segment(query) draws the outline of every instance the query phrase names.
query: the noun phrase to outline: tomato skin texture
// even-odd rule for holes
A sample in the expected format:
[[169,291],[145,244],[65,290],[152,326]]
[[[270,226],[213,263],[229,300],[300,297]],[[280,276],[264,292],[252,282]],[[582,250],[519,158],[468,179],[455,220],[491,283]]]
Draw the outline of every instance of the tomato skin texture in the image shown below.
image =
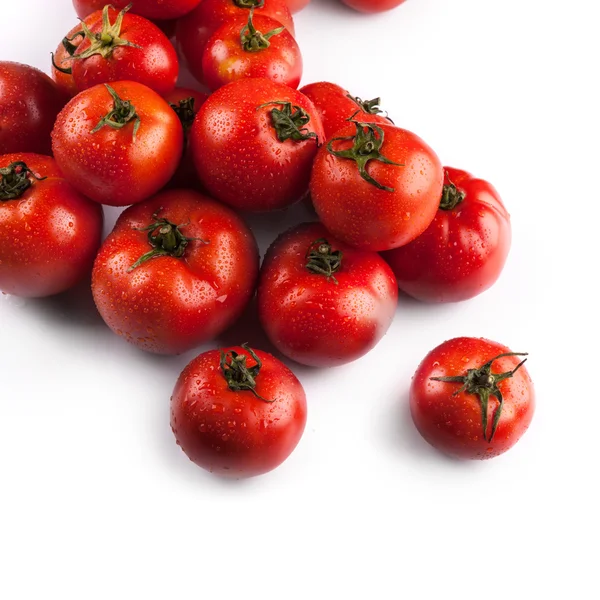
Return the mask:
[[[455,395],[461,384],[431,381],[430,377],[440,377],[464,375],[468,369],[477,369],[496,356],[510,351],[506,346],[481,338],[462,337],[449,340],[432,350],[421,363],[413,377],[410,393],[410,407],[413,420],[417,428],[426,441],[439,450],[456,458],[481,460],[495,457],[509,450],[521,437],[529,427],[535,410],[535,395],[532,381],[525,367],[521,367],[510,379],[506,379],[498,384],[504,400],[504,405],[496,432],[490,443],[483,438],[482,411],[477,395],[462,392]],[[492,365],[492,373],[509,372],[521,362],[521,356],[499,358]],[[492,422],[493,415],[499,404],[495,397],[490,397],[488,408],[488,428]]]
[[[238,7],[234,0],[202,0],[198,7],[177,22],[176,36],[180,50],[192,75],[202,83],[204,79],[202,69],[203,55],[208,42],[217,29],[233,18],[239,18],[247,21],[250,9]],[[263,7],[258,7],[253,10],[255,18],[262,15],[272,18],[285,27],[291,35],[295,35],[293,19],[285,0],[265,0]]]
[[[195,8],[201,0],[132,0],[111,0],[110,3],[118,10],[125,8],[128,4],[133,3],[131,12],[142,16],[148,19],[161,20],[175,19],[181,17]],[[78,16],[83,19],[96,10],[101,10],[107,2],[107,0],[73,0],[73,4]]]
[[[252,233],[239,217],[228,208],[201,194],[187,189],[163,192],[141,204],[127,208],[119,218],[114,229],[102,246],[95,262],[92,278],[92,289],[97,308],[108,326],[127,341],[146,351],[159,354],[180,354],[214,338],[236,320],[253,294],[258,274],[258,250]],[[137,230],[152,225],[154,213],[180,227],[186,237],[199,239],[190,241],[182,258],[164,256],[152,258],[130,271],[130,267],[152,248],[148,240],[148,232]]]
[[[376,253],[357,250],[335,240],[320,223],[306,223],[295,227],[280,236],[268,250],[261,271],[258,295],[259,316],[264,329],[272,343],[286,356],[302,364],[317,367],[333,367],[356,360],[372,349],[381,339],[391,325],[397,306],[397,288],[392,271]],[[337,282],[308,270],[306,255],[318,239],[327,239],[333,250],[341,250],[343,254],[341,269],[333,275]]]
[[310,0],[286,0],[287,4],[289,8],[292,13],[296,13],[304,9],[310,2]]
[[75,285],[89,273],[101,241],[103,218],[102,208],[78,193],[63,177],[52,157],[28,153],[17,153],[0,156],[0,168],[4,168],[15,162],[25,162],[37,177],[47,177],[42,181],[32,180],[32,185],[17,199],[0,201],[0,291],[22,297],[45,297],[63,292]]
[[70,183],[88,197],[100,203],[115,206],[124,206],[140,202],[160,190],[171,178],[177,169],[183,151],[183,129],[177,116],[166,101],[149,88],[136,82],[123,81],[110,84],[122,100],[130,100],[136,109],[141,121],[135,141],[133,135],[134,123],[130,122],[121,129],[116,129],[106,126],[93,134],[92,131],[103,117],[113,108],[114,102],[105,85],[96,86],[82,92],[72,99],[58,116],[53,133],[53,151],[58,164]]
[[[405,166],[388,165],[374,160],[368,163],[366,170],[380,184],[393,188],[393,192],[382,190],[361,178],[356,161],[336,157],[328,151],[327,145],[321,146],[314,163],[310,185],[313,204],[320,219],[330,232],[340,240],[359,249],[377,251],[387,250],[407,244],[423,232],[435,217],[443,189],[443,169],[438,157],[424,141],[411,132],[388,125],[378,125],[384,132],[384,140],[381,150],[383,157]],[[335,137],[350,137],[356,134],[356,126],[350,125],[337,133]],[[334,151],[352,148],[352,141],[333,142]]]
[[510,217],[494,187],[486,181],[474,178],[471,174],[461,170],[445,167],[445,185],[452,183],[466,194],[464,200],[451,210],[438,209],[435,219],[424,233],[405,246],[382,254],[394,272],[400,289],[414,298],[427,302],[457,302],[475,297],[493,285],[501,274],[510,249],[511,239]]
[[[213,350],[199,355],[184,370],[177,381],[171,400],[171,426],[179,446],[195,464],[217,475],[234,478],[257,476],[270,471],[287,459],[300,440],[305,429],[307,410],[305,393],[300,382],[284,364],[268,353],[254,350],[263,365],[256,379],[256,393],[272,402],[267,402],[254,396],[250,391],[231,391],[220,369],[220,350]],[[233,350],[248,357],[248,367],[255,366],[255,362],[242,347],[223,348],[224,353]]]
[[56,117],[69,98],[48,75],[31,66],[12,62],[0,61],[0,154],[23,152],[51,154],[51,140],[50,135]]
[[[76,87],[81,91],[99,84],[127,80],[136,81],[149,87],[162,96],[175,88],[179,70],[179,65],[176,51],[166,35],[155,24],[144,18],[134,14],[126,13],[123,18],[121,32],[119,37],[141,47],[119,46],[114,49],[110,57],[105,58],[98,54],[82,59],[72,61],[72,74]],[[92,33],[99,34],[102,30],[102,11],[90,14],[85,21]],[[79,56],[90,47],[90,39],[85,39],[78,47],[75,56]],[[120,11],[109,8],[110,23],[114,23]]]
[[[317,152],[317,140],[323,141],[324,136],[321,124],[310,100],[296,90],[266,79],[253,78],[239,80],[221,88],[212,94],[200,110],[192,128],[190,138],[195,165],[202,183],[212,196],[236,208],[253,211],[265,211],[283,208],[299,200],[307,192],[313,160]],[[304,109],[311,118],[305,129],[315,133],[318,137],[299,141],[289,139],[280,143],[272,124],[271,113],[278,105],[261,106],[275,101],[289,102]]]
[[[286,30],[270,38],[268,48],[257,52],[244,51],[240,38],[240,33],[247,23],[247,19],[242,17],[228,21],[214,33],[208,42],[202,58],[202,70],[205,84],[213,91],[235,80],[250,77],[262,77],[297,89],[302,76],[302,58],[299,46],[292,35]],[[282,26],[280,23],[268,17],[258,16],[253,18],[255,29],[265,34]]]
[[363,122],[374,122],[380,124],[392,124],[390,120],[382,114],[370,114],[366,112],[351,98],[351,94],[339,85],[327,82],[317,82],[305,86],[300,89],[314,104],[321,118],[326,138],[330,139],[341,129],[348,126],[348,119],[354,117]]
[[340,0],[346,5],[360,12],[367,13],[378,13],[393,9],[405,2],[405,0]]

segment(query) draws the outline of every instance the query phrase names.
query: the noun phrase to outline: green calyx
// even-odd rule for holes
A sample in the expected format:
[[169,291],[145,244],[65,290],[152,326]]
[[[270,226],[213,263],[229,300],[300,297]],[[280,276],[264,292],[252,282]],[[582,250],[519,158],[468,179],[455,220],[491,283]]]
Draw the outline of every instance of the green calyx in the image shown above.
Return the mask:
[[264,7],[265,0],[232,0],[235,5],[240,8],[245,9],[261,8]]
[[132,8],[132,4],[130,4],[120,11],[114,23],[110,23],[109,9],[114,8],[112,5],[106,5],[103,10],[102,19],[102,27],[101,31],[97,33],[93,33],[89,28],[84,21],[81,22],[83,34],[85,38],[90,40],[90,46],[84,51],[79,54],[72,54],[73,59],[81,60],[86,59],[94,55],[99,55],[106,59],[110,58],[116,47],[128,47],[141,48],[140,46],[120,37],[123,19],[126,13]]
[[[503,373],[492,373],[492,362],[504,357],[515,356],[527,356],[527,353],[504,353],[495,357],[482,366],[476,369],[468,369],[466,375],[462,376],[438,377],[432,377],[431,380],[441,382],[462,384],[460,389],[453,393],[454,397],[461,393],[474,394],[478,396],[481,407],[482,417],[483,437],[485,441],[491,442],[496,432],[502,412],[504,400],[498,385],[501,381],[511,378],[523,365],[528,359],[522,360],[513,370]],[[490,435],[487,438],[488,422],[488,410],[489,400],[492,395],[500,402],[494,413]]]
[[167,256],[178,258],[182,258],[190,241],[197,240],[205,244],[209,242],[195,238],[189,238],[183,235],[181,228],[190,224],[176,225],[164,218],[158,218],[158,214],[162,210],[162,206],[157,212],[152,215],[153,222],[146,227],[138,230],[147,232],[148,241],[152,249],[138,259],[128,270],[130,272],[146,262],[155,258]]
[[259,110],[267,106],[280,106],[281,108],[274,108],[270,113],[273,128],[275,129],[278,140],[283,142],[289,139],[296,141],[302,141],[314,138],[318,142],[318,135],[305,127],[310,121],[310,115],[301,107],[296,105],[292,106],[291,102],[274,101],[261,105],[256,109]]
[[38,177],[31,171],[25,162],[21,161],[16,161],[5,167],[0,169],[0,202],[8,201],[20,198],[26,190],[30,188],[33,184],[33,180],[42,181],[47,177]]
[[439,207],[441,210],[448,211],[454,210],[464,199],[466,195],[464,191],[458,189],[450,179],[446,172],[446,177],[449,183],[443,187],[442,196]]
[[350,93],[346,96],[350,99],[364,112],[372,115],[383,114],[383,112],[379,107],[381,100],[379,97],[371,100],[362,100],[361,98],[353,96]]
[[180,100],[178,104],[171,103],[170,107],[174,110],[181,122],[184,130],[187,134],[191,128],[196,115],[195,106],[195,97],[191,97]]
[[220,367],[230,390],[235,392],[246,391],[250,391],[259,399],[269,403],[275,402],[273,400],[269,400],[259,395],[256,391],[256,380],[262,367],[262,363],[254,351],[246,344],[242,344],[242,347],[256,363],[253,367],[247,367],[247,355],[240,354],[232,350],[226,353],[221,350],[220,357]]
[[324,238],[320,238],[312,243],[307,251],[306,258],[307,262],[305,266],[312,273],[325,276],[328,281],[331,280],[337,285],[338,281],[333,275],[340,270],[342,265],[343,254],[340,250],[334,251],[328,241]]
[[104,127],[107,126],[117,130],[122,128],[132,121],[134,121],[133,134],[133,140],[136,140],[137,133],[141,124],[141,120],[133,104],[128,100],[123,101],[109,84],[104,85],[113,99],[113,109],[106,114],[90,133],[95,133]]
[[274,36],[281,33],[286,29],[283,26],[272,30],[264,34],[255,28],[253,22],[254,6],[250,10],[248,22],[241,31],[241,44],[243,49],[247,52],[259,52],[269,48],[270,44],[269,39]]
[[[377,161],[386,164],[401,167],[405,165],[390,160],[381,154],[381,150],[384,143],[385,136],[384,129],[373,123],[363,123],[352,118],[348,121],[354,123],[357,131],[355,136],[334,138],[330,140],[327,146],[327,150],[336,157],[355,161],[357,165],[361,177],[370,184],[381,190],[393,193],[394,189],[383,185],[376,181],[367,171],[367,166],[370,161]],[[336,141],[353,141],[352,148],[345,150],[334,150],[333,146]]]
[[[73,57],[78,47],[79,46],[72,43],[72,42],[79,37],[84,38],[86,37],[84,31],[79,31],[70,38],[66,37],[62,39],[62,44],[66,51],[69,56],[70,57],[64,60],[71,60]],[[65,68],[61,66],[56,63],[54,53],[51,53],[53,67],[58,71],[65,74],[70,75],[72,74],[72,67]]]

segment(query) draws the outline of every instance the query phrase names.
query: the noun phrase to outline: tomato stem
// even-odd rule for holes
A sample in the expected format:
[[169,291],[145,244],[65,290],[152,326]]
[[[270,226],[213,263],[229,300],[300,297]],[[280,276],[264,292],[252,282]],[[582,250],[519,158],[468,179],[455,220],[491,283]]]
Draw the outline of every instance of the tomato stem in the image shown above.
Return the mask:
[[389,120],[393,125],[393,122],[387,115],[380,107],[381,101],[380,97],[375,98],[371,100],[363,100],[359,97],[350,95],[352,94],[347,94],[347,97],[350,99],[364,112],[371,115],[385,114],[385,118]]
[[[491,373],[493,362],[503,357],[518,356],[527,356],[529,353],[510,353],[499,354],[478,369],[468,369],[465,376],[433,377],[429,379],[435,381],[462,384],[461,388],[454,392],[454,396],[463,392],[477,395],[481,406],[483,433],[484,440],[491,442],[496,432],[502,412],[504,402],[502,394],[498,387],[498,383],[513,376],[524,364],[528,359],[522,360],[513,370],[503,373]],[[487,439],[488,421],[488,405],[490,396],[495,396],[499,403],[494,413],[491,432]]]
[[310,115],[301,107],[296,105],[292,106],[291,102],[275,101],[258,106],[257,111],[267,106],[276,105],[281,106],[283,109],[275,108],[270,113],[272,125],[276,132],[279,141],[283,142],[289,139],[296,141],[302,141],[313,138],[319,143],[317,134],[308,130],[305,126],[310,122]]
[[253,22],[254,7],[251,7],[249,14],[248,22],[242,29],[240,35],[242,48],[247,52],[260,52],[270,47],[269,39],[274,36],[281,33],[286,29],[283,26],[272,30],[264,34],[255,28]]
[[259,8],[263,8],[266,0],[233,0],[235,5],[240,8],[246,9]]
[[248,367],[246,363],[248,357],[233,350],[226,353],[222,351],[220,353],[220,367],[227,382],[229,389],[236,392],[241,391],[250,391],[258,398],[266,402],[271,403],[275,400],[269,400],[259,395],[256,391],[256,380],[262,367],[262,363],[254,351],[246,344],[242,344],[242,348],[248,352],[256,364],[252,367]]
[[46,180],[46,177],[39,177],[29,168],[25,162],[21,161],[16,161],[5,167],[0,169],[0,201],[3,202],[20,198],[26,190],[30,188],[33,183],[32,178],[38,181]]
[[442,210],[449,211],[453,210],[463,201],[466,196],[465,192],[458,189],[450,179],[448,174],[446,171],[446,177],[449,183],[444,186],[442,196],[439,207]]
[[141,123],[141,120],[133,104],[128,100],[122,100],[114,89],[108,84],[104,84],[113,99],[113,109],[105,115],[90,133],[95,133],[105,126],[108,126],[114,129],[121,129],[134,119],[133,137],[134,143]]
[[193,124],[196,115],[195,106],[195,97],[188,97],[190,98],[181,99],[178,104],[172,103],[169,106],[174,110],[182,124],[185,133],[189,132]]
[[328,241],[324,238],[320,238],[313,242],[310,246],[306,254],[307,263],[305,267],[314,274],[324,275],[328,281],[331,280],[337,285],[339,281],[332,275],[341,269],[342,264],[343,254],[340,250],[334,251]]

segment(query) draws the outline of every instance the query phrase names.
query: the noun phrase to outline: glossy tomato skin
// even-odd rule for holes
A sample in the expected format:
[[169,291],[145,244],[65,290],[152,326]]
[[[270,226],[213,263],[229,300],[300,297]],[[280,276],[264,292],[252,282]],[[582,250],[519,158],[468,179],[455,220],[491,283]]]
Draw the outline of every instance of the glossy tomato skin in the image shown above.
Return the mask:
[[[322,141],[324,136],[321,124],[310,101],[298,91],[265,79],[253,78],[239,80],[221,88],[212,94],[200,110],[193,125],[190,138],[195,165],[201,181],[210,194],[219,200],[237,208],[254,211],[265,211],[283,208],[299,200],[307,191],[313,161],[317,151],[317,142]],[[288,102],[305,110],[310,119],[304,127],[316,137],[298,141],[291,139],[279,141],[273,122],[273,111],[283,108],[273,102]]]
[[[310,187],[314,207],[321,220],[330,232],[342,241],[359,249],[375,251],[389,250],[409,243],[423,232],[428,227],[435,216],[442,193],[444,175],[441,163],[433,150],[420,138],[411,132],[389,125],[377,125],[384,132],[384,140],[381,149],[382,156],[404,166],[395,166],[372,160],[366,166],[366,172],[379,183],[393,190],[389,191],[378,188],[361,177],[356,161],[335,156],[329,152],[328,145],[321,146],[314,163]],[[353,141],[331,141],[333,151],[352,149]],[[358,129],[352,124],[337,132],[335,137],[353,137]]]
[[0,291],[23,297],[44,297],[60,293],[72,287],[86,276],[90,271],[101,240],[103,217],[102,208],[84,197],[66,182],[53,159],[48,156],[26,153],[19,153],[0,156],[0,170],[14,163],[23,162],[41,181],[29,176],[31,184],[19,197],[12,199],[3,199],[0,190]]
[[[124,8],[132,3],[132,13],[140,15],[148,19],[161,20],[175,19],[181,17],[195,8],[201,0],[111,0],[110,4],[119,10]],[[107,2],[104,0],[73,0],[73,4],[78,16],[83,19],[96,10],[101,10]]]
[[[320,223],[306,223],[295,227],[280,236],[269,248],[262,266],[258,294],[259,318],[270,340],[284,355],[302,364],[317,367],[333,367],[356,360],[372,349],[381,339],[391,325],[397,306],[397,288],[392,271],[377,253],[357,250],[334,239]],[[330,278],[307,269],[307,255],[317,241],[326,239],[333,250],[342,252],[341,269]]]
[[[297,378],[285,365],[268,353],[254,350],[263,366],[256,378],[256,393],[271,402],[258,398],[250,391],[231,391],[220,369],[220,350],[213,350],[197,356],[182,372],[176,384],[171,400],[171,426],[179,446],[195,464],[218,475],[235,478],[256,476],[271,471],[287,459],[300,440],[305,428],[307,411],[305,392]],[[243,347],[223,348],[223,352],[235,351],[248,357],[248,367],[257,364]]]
[[[488,408],[488,426],[486,439],[483,434],[482,409],[477,395],[459,392],[461,384],[433,381],[431,377],[450,377],[464,375],[468,369],[477,369],[495,357],[511,351],[505,346],[483,338],[462,337],[448,340],[430,352],[421,363],[413,377],[410,393],[410,405],[412,417],[417,428],[426,441],[439,450],[457,458],[466,459],[490,459],[510,449],[521,437],[529,427],[535,410],[535,395],[532,381],[525,367],[521,367],[512,377],[498,383],[504,403],[496,431],[491,442],[486,440],[489,436],[494,414],[500,404],[495,397],[490,397]],[[499,358],[492,363],[492,373],[503,373],[513,370],[523,359],[518,356]]]
[[[96,306],[108,326],[127,341],[146,351],[161,354],[180,354],[210,340],[230,326],[241,313],[254,292],[258,271],[258,250],[252,233],[239,217],[228,208],[196,192],[188,190],[173,190],[163,192],[141,204],[126,209],[119,218],[114,229],[102,246],[93,268],[92,287]],[[179,226],[182,234],[190,240],[182,257],[168,256],[155,257],[131,269],[141,257],[152,250],[147,231],[139,231],[152,225],[156,220],[153,215]]]
[[378,13],[393,9],[404,3],[405,0],[340,0],[346,5],[360,12],[369,13]]
[[[258,51],[245,51],[240,38],[240,33],[247,24],[247,18],[242,17],[229,20],[215,32],[208,42],[203,55],[202,66],[204,82],[213,91],[235,80],[250,77],[263,77],[296,89],[302,76],[302,58],[300,49],[292,34],[286,30],[268,39],[269,47]],[[264,35],[281,27],[280,23],[268,17],[256,16],[253,20],[254,27]]]
[[[102,83],[126,80],[136,81],[145,85],[162,95],[172,91],[175,87],[179,71],[179,66],[176,51],[167,37],[158,26],[144,18],[128,12],[124,14],[119,38],[137,46],[118,46],[114,48],[111,55],[106,58],[99,54],[94,54],[87,58],[75,59],[72,63],[72,73],[75,84],[80,91]],[[102,33],[102,11],[97,11],[84,20],[93,34]],[[87,37],[78,47],[74,57],[80,56],[90,48],[91,41]],[[115,22],[119,14],[119,10],[109,9],[108,13],[111,25]]]
[[296,13],[300,11],[306,7],[310,2],[310,0],[286,0],[287,4],[289,8],[292,13]]
[[424,233],[405,246],[382,254],[394,271],[400,289],[414,298],[427,302],[455,302],[473,298],[492,286],[501,274],[510,249],[511,239],[510,217],[498,193],[491,184],[464,171],[445,167],[445,186],[454,185],[456,189],[464,194],[464,199],[450,210],[438,209],[435,219]]
[[[236,18],[247,21],[250,9],[249,7],[239,7],[239,0],[202,0],[198,7],[177,22],[176,36],[179,47],[190,71],[198,81],[203,82],[202,64],[204,51],[209,40],[216,30],[230,20]],[[260,0],[256,0],[254,10],[255,17],[262,16],[270,17],[285,27],[290,34],[295,35],[293,19],[285,0],[264,0],[264,5],[260,6]]]
[[114,101],[106,86],[100,85],[84,91],[71,100],[58,116],[53,132],[53,151],[59,166],[70,183],[88,197],[100,203],[115,206],[124,206],[140,202],[160,190],[172,177],[179,164],[183,148],[183,129],[177,116],[166,101],[149,88],[136,82],[114,82],[111,86],[122,100],[128,100],[133,104],[140,119],[140,125],[134,139],[134,119],[118,130],[105,125],[97,131],[93,131],[103,117],[113,109]]
[[314,104],[321,118],[326,138],[329,139],[341,129],[348,126],[348,120],[353,117],[363,122],[372,122],[390,125],[391,121],[383,114],[371,114],[366,112],[359,103],[360,99],[338,85],[330,82],[317,82],[305,86],[300,89]]
[[56,117],[69,98],[50,77],[33,67],[22,64],[4,61],[0,61],[0,154],[24,152],[51,154],[51,140],[50,135]]

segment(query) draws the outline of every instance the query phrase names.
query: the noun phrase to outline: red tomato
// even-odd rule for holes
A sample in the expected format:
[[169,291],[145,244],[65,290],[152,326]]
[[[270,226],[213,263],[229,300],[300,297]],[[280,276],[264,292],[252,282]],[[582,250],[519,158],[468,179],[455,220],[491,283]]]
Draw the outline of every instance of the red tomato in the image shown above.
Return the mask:
[[272,470],[285,461],[298,444],[305,428],[307,410],[305,393],[300,382],[284,364],[268,353],[251,349],[247,345],[206,352],[194,359],[180,375],[171,398],[171,426],[179,446],[196,465],[220,475],[235,478],[256,476]]
[[75,84],[80,91],[98,84],[124,80],[138,81],[163,95],[173,90],[177,80],[179,68],[176,51],[166,35],[154,24],[142,17],[127,13],[128,7],[119,12],[107,5],[102,12],[92,13],[81,25],[85,38],[75,50],[72,62],[72,74]]
[[351,94],[339,85],[327,82],[319,82],[304,86],[299,90],[313,102],[321,118],[327,139],[329,139],[341,129],[348,126],[348,120],[354,117],[363,122],[373,122],[381,124],[393,124],[390,119],[386,117],[379,107],[380,98],[365,101]]
[[320,149],[314,164],[310,186],[314,207],[322,222],[333,235],[352,246],[365,250],[382,251],[405,245],[422,233],[435,217],[443,187],[443,169],[437,156],[427,144],[413,133],[393,126],[354,122],[338,132],[338,136]]
[[391,325],[397,306],[397,288],[392,271],[378,254],[354,249],[332,238],[320,223],[307,223],[293,228],[278,238],[269,248],[262,267],[258,295],[259,318],[272,343],[286,356],[302,364],[319,367],[332,367],[350,362],[364,355],[378,343]]
[[57,115],[69,99],[50,77],[33,67],[17,63],[0,61],[0,155],[18,152],[31,152],[45,154],[50,154],[51,146],[51,132]]
[[191,190],[174,190],[161,193],[145,202],[126,209],[119,218],[114,229],[102,246],[94,266],[92,282],[93,295],[100,314],[113,331],[141,349],[160,354],[179,354],[210,340],[231,325],[241,313],[254,292],[258,271],[258,250],[252,233],[239,217],[228,208]]
[[191,144],[195,163],[201,182],[214,197],[237,208],[256,211],[264,211],[282,208],[300,199],[307,191],[312,164],[317,151],[319,140],[323,139],[322,127],[311,102],[299,92],[288,87],[265,79],[252,78],[235,81],[213,93],[199,111],[191,131]]
[[401,4],[406,0],[342,0],[343,3],[352,8],[360,12],[369,13],[377,13],[386,11],[395,8]]
[[285,27],[290,34],[294,35],[295,31],[291,14],[285,0],[203,0],[196,9],[178,21],[176,35],[181,51],[186,60],[189,70],[199,81],[203,81],[202,64],[204,51],[209,40],[217,29],[233,18],[247,19],[250,9],[254,8],[256,16],[266,16],[272,18]]
[[382,254],[395,273],[400,289],[417,299],[428,302],[452,302],[465,300],[476,296],[492,286],[502,271],[510,248],[511,238],[510,217],[494,187],[489,183],[461,170],[445,168],[445,183],[442,197],[435,219],[425,232],[409,244]]
[[[123,9],[131,3],[133,13],[138,14],[146,18],[156,20],[175,19],[180,17],[194,9],[201,0],[110,0],[109,4],[113,6],[117,9]],[[101,9],[107,4],[107,0],[73,0],[73,4],[78,16],[83,19],[93,12]]]
[[232,18],[217,30],[208,42],[202,60],[202,67],[205,85],[214,90],[238,79],[250,77],[263,77],[294,88],[298,87],[302,74],[302,58],[299,46],[292,35],[278,22],[268,17],[260,16],[252,17],[252,10],[249,18]]
[[446,341],[428,354],[418,368],[413,378],[410,394],[411,413],[416,426],[423,437],[434,447],[457,458],[470,459],[485,459],[492,458],[508,450],[518,441],[528,428],[533,416],[535,405],[533,383],[520,358],[525,354],[513,353],[505,346],[482,338],[463,337]]
[[182,124],[184,132],[184,152],[178,168],[168,185],[171,188],[199,188],[200,184],[193,161],[192,155],[189,143],[189,134],[196,115],[200,108],[208,98],[208,94],[198,91],[186,88],[177,88],[165,96],[165,99],[176,113]]
[[310,2],[310,0],[286,0],[287,4],[289,8],[292,13],[296,13],[300,11],[307,6]]
[[127,81],[106,85],[99,85],[84,91],[71,100],[59,115],[53,133],[53,151],[59,166],[71,184],[87,196],[98,202],[114,206],[124,206],[140,202],[158,191],[170,180],[178,166],[183,151],[183,130],[178,118],[167,102],[150,89],[139,83]]
[[31,297],[45,297],[65,291],[73,286],[89,273],[101,240],[103,215],[101,207],[79,194],[63,177],[52,157],[35,154],[20,153],[0,156],[0,291],[18,296]]

